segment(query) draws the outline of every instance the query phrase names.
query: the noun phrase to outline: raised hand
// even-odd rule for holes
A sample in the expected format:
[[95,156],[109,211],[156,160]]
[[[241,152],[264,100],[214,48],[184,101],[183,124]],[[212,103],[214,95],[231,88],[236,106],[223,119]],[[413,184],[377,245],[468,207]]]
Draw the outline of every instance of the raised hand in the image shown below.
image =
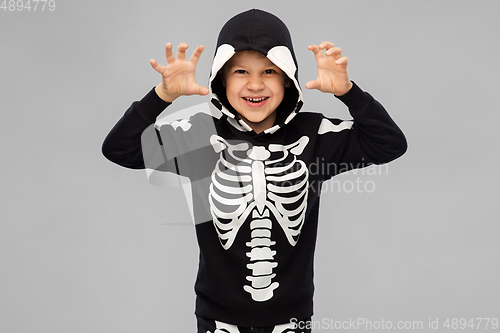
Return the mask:
[[[342,57],[342,51],[340,47],[335,47],[333,43],[325,41],[318,45],[311,45],[307,48],[314,53],[317,62],[318,72],[318,78],[315,80],[307,82],[305,86],[308,89],[317,89],[326,93],[332,93],[338,96],[344,95],[346,93],[350,90],[353,84],[349,79],[347,71],[348,57]],[[322,50],[326,50],[323,54]]]
[[160,98],[167,102],[171,102],[180,96],[185,95],[207,95],[209,91],[208,88],[198,85],[195,81],[195,72],[198,61],[205,47],[200,44],[194,51],[189,60],[186,60],[186,51],[189,46],[185,43],[181,43],[177,49],[177,60],[173,55],[171,43],[166,43],[165,52],[167,62],[167,66],[161,66],[153,59],[150,60],[150,64],[156,71],[162,75],[162,81],[155,89]]

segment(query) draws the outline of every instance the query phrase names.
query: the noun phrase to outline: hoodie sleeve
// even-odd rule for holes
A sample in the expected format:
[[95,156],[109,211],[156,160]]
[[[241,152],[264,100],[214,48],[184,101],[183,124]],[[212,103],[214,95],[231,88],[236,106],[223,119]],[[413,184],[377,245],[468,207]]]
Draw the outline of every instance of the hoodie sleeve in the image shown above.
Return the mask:
[[336,97],[348,107],[353,120],[343,121],[336,119],[323,118],[319,127],[317,147],[320,156],[326,160],[329,166],[326,179],[336,174],[350,170],[367,166],[371,164],[383,164],[391,161],[403,155],[408,147],[405,136],[381,104],[370,95],[362,90],[354,82],[353,87],[346,95]]
[[145,167],[141,144],[143,134],[150,136],[149,141],[155,141],[158,148],[160,144],[155,136],[155,132],[153,126],[157,116],[167,107],[171,104],[160,99],[153,88],[150,92],[139,101],[134,102],[108,134],[103,143],[102,148],[103,155],[109,160],[124,167],[134,169],[144,169]]

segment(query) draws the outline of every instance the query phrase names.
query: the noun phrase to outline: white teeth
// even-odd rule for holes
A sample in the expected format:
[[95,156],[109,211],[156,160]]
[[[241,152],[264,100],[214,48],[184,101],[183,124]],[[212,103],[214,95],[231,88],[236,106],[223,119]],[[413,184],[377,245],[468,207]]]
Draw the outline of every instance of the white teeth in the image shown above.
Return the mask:
[[246,100],[252,102],[257,103],[262,101],[266,99],[267,99],[267,97],[257,98],[251,98],[245,97]]

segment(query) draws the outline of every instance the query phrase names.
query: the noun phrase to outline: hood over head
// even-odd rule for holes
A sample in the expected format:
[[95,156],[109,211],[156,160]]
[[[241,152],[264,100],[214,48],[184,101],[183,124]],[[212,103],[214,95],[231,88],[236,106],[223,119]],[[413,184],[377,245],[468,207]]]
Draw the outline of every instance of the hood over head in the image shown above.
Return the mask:
[[294,52],[290,34],[286,26],[279,18],[272,14],[258,9],[252,9],[236,15],[226,22],[219,34],[209,81],[209,88],[212,103],[226,115],[229,123],[241,131],[252,131],[251,127],[246,124],[228,102],[219,72],[227,61],[238,51],[253,50],[261,53],[282,70],[293,83],[290,87],[285,88],[285,94],[282,102],[277,109],[277,116],[274,126],[263,133],[273,133],[288,123],[301,108],[303,103],[302,94],[298,80],[298,67]]

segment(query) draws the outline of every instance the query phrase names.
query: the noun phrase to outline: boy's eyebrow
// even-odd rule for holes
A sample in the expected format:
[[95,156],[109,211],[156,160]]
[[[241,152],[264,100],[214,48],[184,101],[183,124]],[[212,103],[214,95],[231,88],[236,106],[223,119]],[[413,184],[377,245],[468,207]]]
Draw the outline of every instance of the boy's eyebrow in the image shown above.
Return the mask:
[[[246,63],[245,62],[241,63],[236,63],[232,62],[234,63],[226,63],[226,67],[228,68],[237,67],[245,67]],[[262,67],[268,68],[273,67],[279,69],[281,68],[275,64],[271,62],[270,64],[264,66]]]

